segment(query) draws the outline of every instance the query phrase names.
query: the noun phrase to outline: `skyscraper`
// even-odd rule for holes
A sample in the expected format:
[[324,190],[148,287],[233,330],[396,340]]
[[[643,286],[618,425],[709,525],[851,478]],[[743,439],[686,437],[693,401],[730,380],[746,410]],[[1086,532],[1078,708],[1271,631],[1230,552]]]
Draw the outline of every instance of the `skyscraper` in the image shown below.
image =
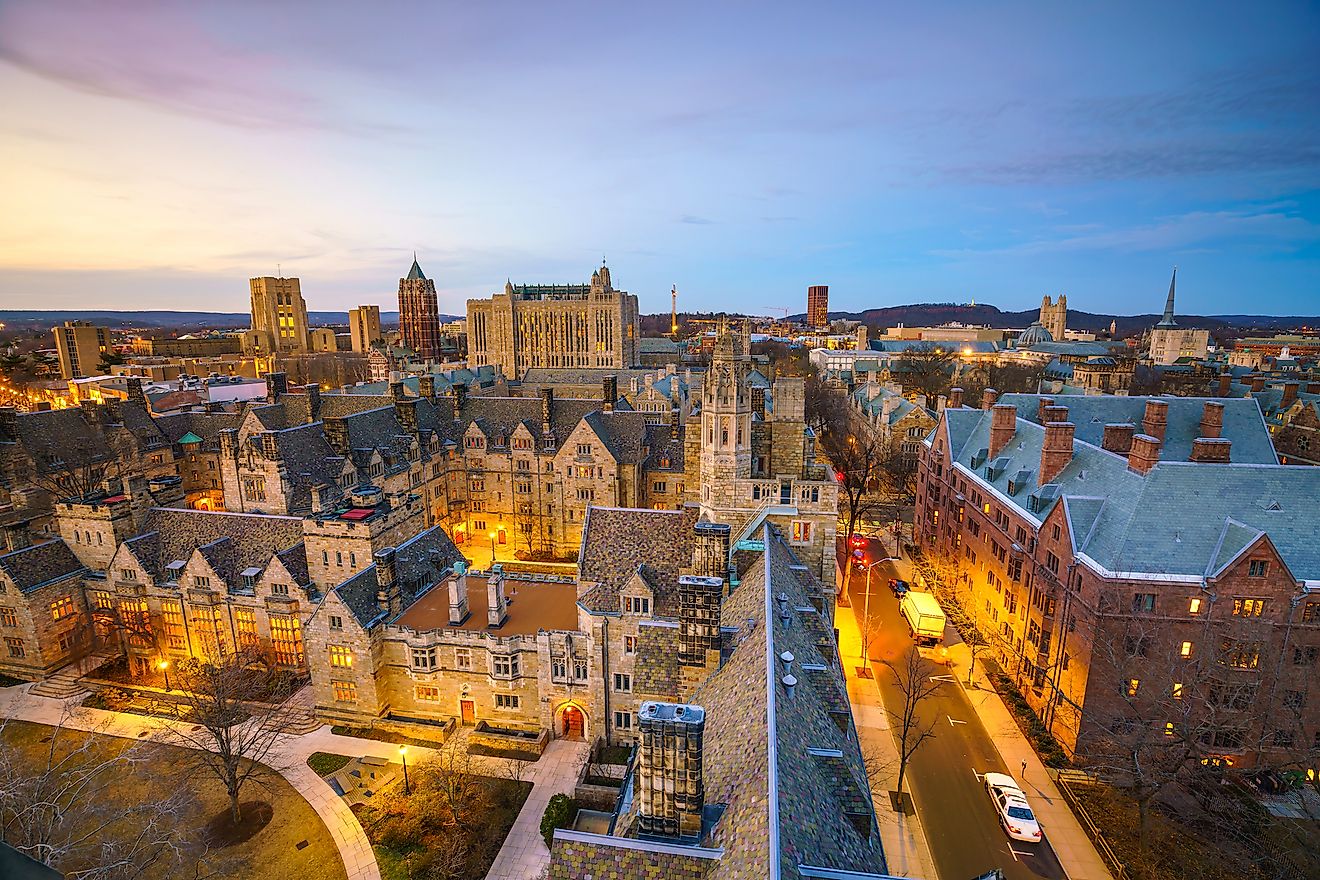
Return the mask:
[[828,309],[828,285],[816,285],[808,287],[807,312],[807,321],[809,326],[815,328],[824,328],[829,326]]
[[300,291],[300,282],[298,278],[266,277],[250,278],[252,330],[268,334],[271,350],[281,352],[307,350],[309,337],[306,307]]
[[349,328],[353,352],[367,352],[373,343],[382,338],[379,305],[361,305],[349,311]]
[[440,355],[440,341],[438,303],[434,282],[424,275],[414,254],[414,261],[406,277],[400,279],[398,292],[400,331],[403,345],[412,349],[420,359],[438,359]]

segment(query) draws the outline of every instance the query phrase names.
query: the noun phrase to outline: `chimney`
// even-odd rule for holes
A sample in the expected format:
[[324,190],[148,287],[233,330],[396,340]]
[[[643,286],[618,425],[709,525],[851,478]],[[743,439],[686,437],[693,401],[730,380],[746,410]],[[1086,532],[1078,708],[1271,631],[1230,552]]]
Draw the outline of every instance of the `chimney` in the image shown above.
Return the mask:
[[1068,421],[1068,407],[1062,406],[1051,405],[1045,408],[1043,421],[1039,422],[1043,425],[1047,425],[1053,422],[1064,422]]
[[269,403],[276,403],[281,395],[287,394],[288,390],[287,374],[284,372],[272,372],[267,374],[266,378],[267,390],[267,399]]
[[1159,460],[1161,441],[1155,437],[1145,434],[1138,434],[1133,437],[1132,446],[1128,456],[1128,464],[1130,469],[1143,474],[1149,473]]
[[273,461],[278,460],[280,456],[276,433],[272,431],[264,431],[260,433],[260,444],[262,453],[265,458]]
[[1231,439],[1201,437],[1194,440],[1190,457],[1190,461],[1204,463],[1229,463],[1231,459]]
[[146,408],[147,402],[143,390],[141,377],[128,377],[126,380],[126,398],[127,402]]
[[1280,405],[1284,408],[1289,408],[1296,402],[1300,384],[1294,381],[1290,381],[1283,384],[1283,393]]
[[1039,397],[1038,402],[1037,423],[1045,425],[1049,420],[1046,416],[1046,412],[1047,408],[1054,405],[1054,399],[1047,397]]
[[307,398],[308,404],[308,415],[309,423],[315,422],[320,420],[321,406],[321,394],[319,385],[314,384],[304,385],[304,392]]
[[982,394],[982,410],[991,410],[997,404],[999,393],[995,388],[985,388]]
[[322,422],[323,432],[327,442],[337,456],[347,456],[349,452],[349,434],[346,422],[341,418],[324,418]]
[[614,404],[618,401],[617,382],[617,375],[609,375],[604,378],[602,384],[602,410],[605,412],[613,412]]
[[378,585],[376,597],[376,601],[379,611],[388,614],[396,613],[400,600],[399,588],[397,581],[396,552],[393,547],[386,547],[376,552],[373,557]]
[[221,457],[231,459],[236,458],[238,454],[238,428],[223,428],[218,433],[218,438]]
[[395,402],[405,398],[405,390],[404,383],[400,380],[389,382],[389,392],[390,396]]
[[32,544],[29,530],[30,520],[6,523],[3,527],[3,553],[10,553],[24,549]]
[[1131,423],[1112,423],[1105,425],[1102,442],[1102,448],[1119,455],[1127,456],[1131,449],[1135,432],[1135,425]]
[[460,417],[461,411],[466,405],[468,393],[468,389],[466,383],[455,383],[451,385],[451,391],[454,402],[454,414],[456,418]]
[[1147,399],[1145,406],[1145,411],[1142,423],[1143,433],[1152,437],[1161,443],[1165,438],[1167,426],[1167,417],[1168,405],[1167,401],[1152,399]]
[[508,601],[505,592],[503,571],[499,565],[494,564],[487,580],[487,586],[488,596],[487,600],[488,620],[488,626],[492,628],[498,628],[506,622],[508,615],[507,611]]
[[698,576],[723,578],[727,577],[731,542],[731,529],[729,525],[701,519],[694,524],[695,539],[693,547],[692,565],[693,573]]
[[1002,450],[1009,443],[1016,431],[1016,422],[1017,414],[1016,407],[1011,404],[996,404],[991,410],[992,419],[991,423],[988,454],[990,459],[997,457]]
[[405,432],[409,434],[417,434],[419,430],[419,424],[417,410],[419,399],[415,398],[396,397],[394,401],[395,416],[402,426]]
[[964,389],[960,387],[955,387],[951,389],[946,405],[949,408],[958,409],[963,406]]
[[17,422],[18,418],[18,412],[15,406],[0,407],[0,443],[12,443],[17,442],[18,438]]
[[1253,393],[1258,393],[1264,390],[1265,384],[1265,377],[1262,375],[1253,375],[1251,378],[1251,384],[1250,388]]
[[1073,443],[1075,428],[1074,424],[1069,422],[1050,422],[1045,427],[1045,435],[1042,447],[1039,480],[1040,485],[1051,483],[1068,464],[1073,456]]
[[541,404],[542,434],[549,435],[551,432],[552,415],[554,402],[554,392],[553,387],[545,387],[540,390]]
[[436,395],[436,383],[434,374],[427,373],[419,377],[419,397],[427,399],[434,399]]
[[452,576],[449,581],[449,625],[454,626],[462,625],[470,615],[468,599],[468,583],[467,566],[465,561],[460,561],[454,564]]
[[765,405],[766,397],[765,388],[760,386],[750,388],[750,395],[751,407],[753,414],[759,415],[763,421],[765,418]]
[[1221,437],[1224,414],[1224,405],[1216,401],[1208,401],[1204,403],[1199,435],[1203,438],[1213,439]]
[[1231,391],[1232,375],[1225,371],[1218,376],[1218,386],[1217,397],[1228,397]]
[[636,786],[638,830],[644,835],[674,838],[700,836],[704,803],[703,771],[704,709],[698,705],[645,701],[639,708],[638,717],[639,743],[636,766],[637,782]]
[[123,423],[122,409],[123,401],[118,398],[109,398],[104,401],[104,410],[108,424],[118,425]]
[[324,484],[317,484],[311,488],[310,492],[311,496],[311,509],[313,513],[319,513],[324,509],[326,500],[330,497],[329,487]]

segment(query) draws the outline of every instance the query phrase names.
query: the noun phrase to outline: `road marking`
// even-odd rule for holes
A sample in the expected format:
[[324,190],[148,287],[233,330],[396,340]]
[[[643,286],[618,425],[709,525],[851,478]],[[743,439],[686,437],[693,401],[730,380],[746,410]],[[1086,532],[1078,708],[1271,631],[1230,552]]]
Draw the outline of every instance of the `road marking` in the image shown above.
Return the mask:
[[943,683],[956,683],[956,678],[952,675],[933,675],[928,677],[932,681]]
[[968,724],[968,722],[954,719],[950,716],[946,716],[951,726],[961,724]]
[[1010,844],[1010,852],[1014,854],[1015,861],[1017,860],[1017,856],[1033,856],[1036,854],[1032,852],[1024,852],[1015,850]]

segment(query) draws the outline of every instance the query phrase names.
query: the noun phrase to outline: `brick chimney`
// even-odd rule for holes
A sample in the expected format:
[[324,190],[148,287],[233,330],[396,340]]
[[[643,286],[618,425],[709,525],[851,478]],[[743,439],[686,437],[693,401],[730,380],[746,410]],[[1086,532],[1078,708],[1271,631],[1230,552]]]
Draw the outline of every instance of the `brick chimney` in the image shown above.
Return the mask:
[[419,399],[398,397],[394,399],[394,406],[396,418],[403,427],[404,431],[409,434],[416,434],[419,429],[419,423],[417,411]]
[[999,393],[995,388],[986,388],[982,393],[982,410],[991,410],[997,404]]
[[1311,394],[1320,394],[1320,382],[1308,382],[1306,385],[1306,393]]
[[650,836],[675,838],[700,836],[704,803],[703,754],[705,711],[698,705],[646,701],[638,708],[639,741],[636,762],[637,825],[640,832]]
[[1216,463],[1229,463],[1231,459],[1231,439],[1201,437],[1194,440],[1190,458],[1191,462]]
[[321,416],[321,395],[319,385],[313,384],[304,385],[304,392],[307,398],[309,415],[308,414],[309,423],[319,421]]
[[9,553],[24,549],[31,545],[31,538],[29,528],[31,523],[30,519],[7,523],[0,528],[3,532],[3,539],[0,543],[0,552]]
[[436,382],[434,374],[427,373],[419,377],[419,397],[427,399],[434,399],[436,395]]
[[1295,403],[1297,399],[1300,383],[1294,381],[1290,381],[1283,384],[1283,393],[1281,401],[1281,406],[1285,408],[1291,407]]
[[142,380],[138,377],[135,376],[126,378],[126,398],[127,402],[146,408],[147,402],[143,391]]
[[612,374],[605,377],[602,382],[602,410],[605,412],[613,412],[614,406],[618,399],[617,380],[617,376]]
[[1200,424],[1199,437],[1212,439],[1221,437],[1224,414],[1224,405],[1216,401],[1206,401],[1203,407],[1203,414]]
[[1145,434],[1138,434],[1133,437],[1131,449],[1128,456],[1129,468],[1143,474],[1149,473],[1159,460],[1161,441],[1155,437]]
[[1155,438],[1162,444],[1165,437],[1167,426],[1167,417],[1168,405],[1167,401],[1152,399],[1146,401],[1144,417],[1142,423],[1142,429],[1145,434]]
[[449,581],[449,625],[454,626],[461,625],[470,615],[468,599],[468,579],[466,561],[455,562],[453,575]]
[[1263,391],[1265,386],[1265,377],[1262,375],[1254,375],[1250,377],[1251,379],[1251,383],[1250,387],[1252,392],[1257,393]]
[[955,387],[950,390],[949,398],[946,403],[946,407],[956,409],[960,409],[963,405],[964,389],[960,387]]
[[1045,435],[1042,447],[1039,475],[1039,484],[1043,485],[1052,482],[1071,460],[1073,454],[1074,424],[1069,422],[1050,422],[1045,427]]
[[1230,396],[1232,379],[1232,374],[1225,372],[1218,375],[1218,384],[1217,397],[1226,397]]
[[389,614],[396,614],[401,601],[397,579],[396,552],[393,547],[386,547],[376,552],[373,557],[378,584],[376,598],[377,607],[382,612]]
[[487,580],[487,592],[488,626],[494,628],[502,626],[507,620],[508,601],[505,592],[505,580],[503,571],[499,565],[495,563]]
[[1047,409],[1054,405],[1054,399],[1047,397],[1040,397],[1038,400],[1038,408],[1036,421],[1042,425],[1046,424],[1049,420],[1047,417]]
[[1044,417],[1040,424],[1047,425],[1053,422],[1064,422],[1068,421],[1068,407],[1059,405],[1050,405],[1044,409]]
[[267,399],[269,403],[274,403],[278,402],[280,396],[288,393],[288,385],[287,374],[283,372],[272,372],[267,374],[266,378],[267,390]]
[[1136,426],[1131,423],[1112,423],[1105,425],[1102,442],[1102,448],[1106,450],[1120,455],[1127,456],[1131,449]]
[[989,459],[995,458],[1010,441],[1016,431],[1017,410],[1013,404],[996,404],[991,410],[991,422],[989,444]]

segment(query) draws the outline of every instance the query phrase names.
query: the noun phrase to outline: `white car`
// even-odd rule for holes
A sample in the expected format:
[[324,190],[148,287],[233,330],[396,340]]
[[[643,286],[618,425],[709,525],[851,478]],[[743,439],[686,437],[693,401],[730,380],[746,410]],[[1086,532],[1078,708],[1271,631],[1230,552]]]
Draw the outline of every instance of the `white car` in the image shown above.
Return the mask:
[[1025,795],[1015,781],[1009,775],[998,773],[985,773],[984,780],[987,791],[995,807],[1004,828],[1009,837],[1015,840],[1030,842],[1041,842],[1042,833],[1038,822],[1026,799]]

